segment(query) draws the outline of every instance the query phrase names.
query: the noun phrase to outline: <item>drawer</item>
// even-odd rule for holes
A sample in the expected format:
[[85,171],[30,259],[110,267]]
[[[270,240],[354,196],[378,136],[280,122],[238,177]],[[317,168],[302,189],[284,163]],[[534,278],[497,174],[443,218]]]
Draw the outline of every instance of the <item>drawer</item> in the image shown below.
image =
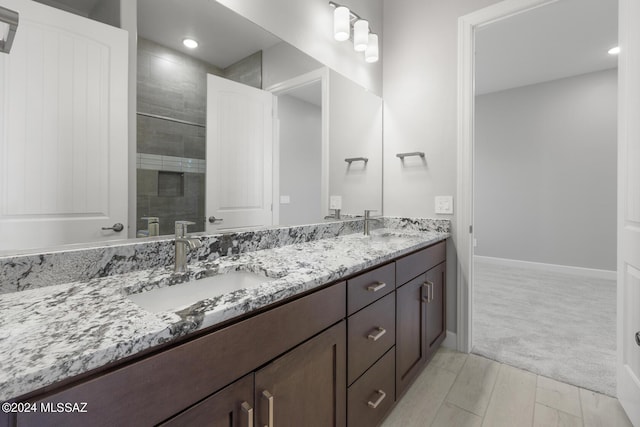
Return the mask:
[[348,305],[347,310],[350,315],[369,304],[387,294],[395,289],[395,266],[393,262],[347,280],[348,295],[347,300]]
[[445,261],[446,257],[446,241],[442,241],[412,254],[406,256],[396,261],[396,279],[398,287],[435,266]]
[[17,426],[32,426],[63,425],[67,426],[106,425],[154,425],[183,410],[339,321],[345,317],[346,297],[345,281],[170,349],[65,389],[35,401],[40,402],[87,402],[88,413],[78,414],[70,413],[66,414],[26,413],[18,414]]
[[348,384],[352,383],[359,377],[390,348],[395,344],[395,293],[391,293],[348,318]]
[[352,427],[367,426],[373,427],[379,425],[394,403],[395,399],[394,371],[395,359],[395,350],[392,348],[356,382],[348,389],[348,426]]

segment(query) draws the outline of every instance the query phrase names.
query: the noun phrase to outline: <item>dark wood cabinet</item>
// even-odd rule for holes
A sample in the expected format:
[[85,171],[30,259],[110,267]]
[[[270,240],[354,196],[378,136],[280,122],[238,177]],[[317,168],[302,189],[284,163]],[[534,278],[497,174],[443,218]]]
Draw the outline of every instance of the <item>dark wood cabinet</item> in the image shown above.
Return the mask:
[[350,427],[362,427],[360,426],[373,427],[379,425],[389,411],[393,407],[395,400],[394,368],[395,356],[395,351],[391,349],[348,389],[348,421]]
[[287,353],[256,372],[255,379],[256,426],[327,427],[344,427],[346,423],[346,329],[345,320]]
[[446,268],[446,244],[442,242],[400,259],[396,263],[396,271],[398,286],[396,293],[396,395],[401,396],[424,367],[446,336],[446,282],[445,278]]
[[439,346],[446,336],[446,321],[445,317],[446,297],[446,263],[442,263],[437,266],[429,270],[426,275],[427,282],[431,287],[431,294],[428,300],[426,310],[426,333],[427,357],[430,358],[432,353],[436,351]]
[[230,385],[206,399],[160,425],[164,427],[245,427],[253,425],[254,409],[254,377],[252,373]]
[[397,288],[396,309],[396,387],[397,395],[400,396],[420,371],[426,362],[427,352],[425,324],[426,314],[426,286],[426,275],[424,274]]

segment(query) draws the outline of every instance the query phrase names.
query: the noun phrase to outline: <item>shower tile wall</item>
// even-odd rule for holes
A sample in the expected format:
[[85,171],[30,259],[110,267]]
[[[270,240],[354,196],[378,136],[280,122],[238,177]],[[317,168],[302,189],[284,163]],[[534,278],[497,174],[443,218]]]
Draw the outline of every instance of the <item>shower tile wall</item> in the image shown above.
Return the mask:
[[[137,185],[137,230],[146,230],[146,222],[141,217],[154,216],[160,217],[160,234],[170,234],[174,232],[174,222],[179,219],[196,222],[189,230],[204,231],[205,180],[204,167],[206,156],[206,73],[222,75],[223,70],[148,40],[139,38],[138,44],[137,117],[137,150],[138,154]],[[160,116],[189,123],[182,123],[146,115]]]
[[137,230],[146,230],[146,221],[141,217],[152,216],[160,218],[160,234],[170,234],[174,232],[174,221],[179,220],[193,221],[197,224],[190,227],[190,231],[203,231],[205,226],[206,99],[206,74],[210,73],[254,86],[260,86],[262,74],[262,51],[257,52],[228,66],[224,70],[146,39],[138,38],[137,120],[137,151],[138,155],[137,184]]

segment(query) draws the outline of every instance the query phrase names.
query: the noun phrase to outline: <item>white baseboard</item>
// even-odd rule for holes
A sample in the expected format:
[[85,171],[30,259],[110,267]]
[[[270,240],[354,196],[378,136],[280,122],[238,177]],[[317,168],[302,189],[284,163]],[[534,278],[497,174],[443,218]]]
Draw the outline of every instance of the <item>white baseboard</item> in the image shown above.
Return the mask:
[[575,275],[594,278],[613,280],[617,280],[617,272],[608,270],[594,269],[570,266],[551,264],[533,262],[493,257],[481,256],[473,255],[474,262],[478,262],[496,265],[500,265],[510,267],[524,268]]
[[446,332],[446,336],[443,342],[442,341],[442,346],[448,348],[448,349],[457,350],[457,334],[451,331],[447,330]]

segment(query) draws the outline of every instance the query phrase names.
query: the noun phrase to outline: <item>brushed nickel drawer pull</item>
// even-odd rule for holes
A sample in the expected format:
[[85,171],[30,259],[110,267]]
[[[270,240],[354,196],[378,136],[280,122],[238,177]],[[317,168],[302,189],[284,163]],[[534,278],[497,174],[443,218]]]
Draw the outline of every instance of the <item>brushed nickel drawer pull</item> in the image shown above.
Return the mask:
[[374,330],[378,332],[376,333],[370,333],[367,338],[375,342],[376,341],[383,336],[387,332],[386,329],[385,329],[381,327],[378,327]]
[[377,283],[373,285],[369,285],[367,288],[368,291],[372,292],[376,292],[386,287],[386,283],[384,282],[377,282]]
[[246,401],[241,404],[241,408],[243,412],[247,414],[247,426],[249,427],[253,427],[253,409]]
[[274,425],[274,397],[269,391],[265,390],[262,393],[263,397],[265,397],[268,401],[268,425],[265,425],[265,427],[273,427]]
[[369,401],[368,402],[368,406],[374,409],[376,409],[379,405],[385,398],[386,397],[386,393],[382,390],[377,390],[376,393],[378,393],[380,395],[376,401],[375,402]]

